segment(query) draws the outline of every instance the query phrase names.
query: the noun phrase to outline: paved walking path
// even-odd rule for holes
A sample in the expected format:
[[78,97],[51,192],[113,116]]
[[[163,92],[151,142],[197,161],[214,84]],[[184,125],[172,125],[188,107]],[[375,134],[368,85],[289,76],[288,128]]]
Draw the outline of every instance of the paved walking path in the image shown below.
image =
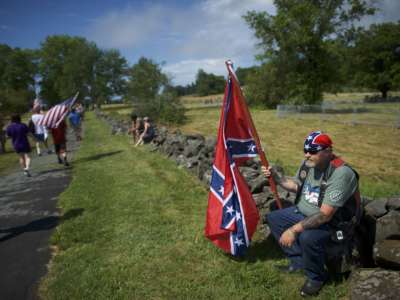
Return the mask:
[[[71,168],[66,168],[57,162],[56,154],[47,154],[44,150],[42,156],[37,156],[34,150],[31,154],[31,177],[26,177],[20,168],[16,168],[7,175],[0,176],[0,185],[0,299],[14,300],[25,299],[37,299],[36,292],[40,278],[47,273],[47,264],[52,256],[49,247],[49,238],[60,219],[57,207],[58,196],[63,192],[70,182],[71,174]],[[69,132],[67,145],[68,151],[68,158],[73,168],[73,154],[79,147],[73,135]],[[19,159],[15,156],[16,165]]]

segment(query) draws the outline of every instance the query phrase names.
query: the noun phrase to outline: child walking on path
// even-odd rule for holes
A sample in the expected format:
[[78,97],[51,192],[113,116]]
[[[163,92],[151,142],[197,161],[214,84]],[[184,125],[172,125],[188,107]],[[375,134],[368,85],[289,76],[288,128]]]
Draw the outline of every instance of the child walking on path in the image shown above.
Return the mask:
[[13,147],[16,152],[19,156],[19,160],[20,164],[23,169],[25,175],[29,177],[31,176],[29,172],[30,162],[30,158],[28,154],[32,151],[27,137],[29,130],[27,125],[21,122],[21,118],[19,114],[14,114],[11,118],[11,123],[6,130],[7,134],[12,140]]
[[58,159],[59,164],[63,164],[67,167],[69,166],[68,159],[67,161],[66,144],[66,132],[67,126],[65,120],[63,120],[58,126],[57,128],[52,128],[51,131],[56,154]]

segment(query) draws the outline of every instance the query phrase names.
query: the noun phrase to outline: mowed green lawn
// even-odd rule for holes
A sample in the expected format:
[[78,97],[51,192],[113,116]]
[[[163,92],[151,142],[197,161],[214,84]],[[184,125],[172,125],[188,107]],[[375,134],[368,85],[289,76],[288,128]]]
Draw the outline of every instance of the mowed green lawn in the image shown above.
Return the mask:
[[[213,246],[203,235],[207,202],[207,189],[186,171],[177,167],[174,162],[157,153],[148,151],[146,147],[132,149],[126,136],[111,136],[109,127],[88,112],[85,127],[85,138],[73,162],[73,179],[69,187],[61,196],[59,204],[64,216],[52,239],[54,256],[49,267],[49,273],[40,284],[40,296],[44,299],[301,299],[298,291],[303,282],[303,275],[287,275],[275,270],[272,265],[286,263],[275,244],[264,240],[264,233],[257,231],[247,256],[240,260],[233,259]],[[347,283],[327,284],[317,299],[342,299],[347,297]]]

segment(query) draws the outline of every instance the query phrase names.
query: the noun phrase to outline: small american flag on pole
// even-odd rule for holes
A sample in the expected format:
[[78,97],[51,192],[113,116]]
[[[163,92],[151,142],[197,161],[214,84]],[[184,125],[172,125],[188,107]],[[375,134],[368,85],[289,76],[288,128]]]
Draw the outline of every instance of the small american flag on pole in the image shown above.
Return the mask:
[[74,104],[78,96],[79,92],[75,94],[75,96],[64,101],[63,102],[52,107],[41,120],[38,125],[42,125],[48,128],[57,128],[60,123],[66,116],[71,108]]

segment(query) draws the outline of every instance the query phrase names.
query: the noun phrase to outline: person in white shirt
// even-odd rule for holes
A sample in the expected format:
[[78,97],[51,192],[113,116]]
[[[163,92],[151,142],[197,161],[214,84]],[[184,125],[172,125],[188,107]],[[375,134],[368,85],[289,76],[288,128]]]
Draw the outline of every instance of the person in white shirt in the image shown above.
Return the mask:
[[34,106],[33,113],[31,119],[34,125],[34,130],[33,134],[35,138],[36,149],[38,157],[39,156],[41,156],[41,151],[40,146],[41,142],[45,147],[47,151],[48,154],[51,154],[52,152],[49,147],[47,141],[48,137],[48,133],[46,127],[42,125],[39,125],[40,120],[45,116],[41,110],[40,106],[36,106],[35,108]]

